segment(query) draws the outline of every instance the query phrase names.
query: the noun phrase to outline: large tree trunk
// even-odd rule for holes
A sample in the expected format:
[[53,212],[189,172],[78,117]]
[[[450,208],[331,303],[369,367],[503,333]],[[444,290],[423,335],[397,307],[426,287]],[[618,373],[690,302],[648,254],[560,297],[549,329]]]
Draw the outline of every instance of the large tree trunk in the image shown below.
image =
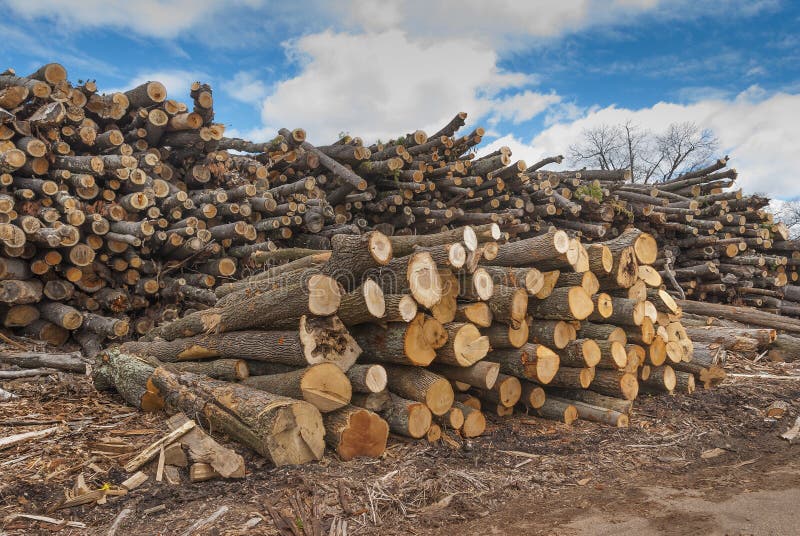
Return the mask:
[[227,358],[237,358],[286,364],[300,367],[325,362],[333,362],[345,371],[353,364],[362,351],[359,346],[339,320],[335,317],[311,318],[301,317],[297,331],[238,331],[226,333],[204,335],[167,341],[155,340],[151,342],[129,342],[122,345],[123,352],[152,356],[163,362],[170,362],[218,357]]
[[115,388],[126,401],[146,411],[166,410],[170,414],[181,412],[200,420],[202,425],[227,434],[242,444],[248,446],[277,465],[297,464],[321,459],[324,449],[324,429],[321,413],[309,403],[266,393],[233,383],[219,381],[189,373],[173,373],[161,367],[154,367],[134,356],[111,350],[100,355],[94,371],[94,381],[98,389]]
[[146,335],[151,340],[158,337],[168,340],[196,335],[205,332],[214,332],[218,333],[251,329],[273,327],[280,322],[287,323],[304,315],[312,315],[327,316],[335,313],[340,303],[340,293],[338,285],[333,279],[316,273],[301,284],[283,287],[247,299],[242,302],[196,312],[155,329]]
[[386,449],[389,431],[389,424],[376,414],[366,409],[353,406],[347,406],[327,414],[323,416],[326,432],[325,438],[328,445],[345,461],[358,457],[380,457]]

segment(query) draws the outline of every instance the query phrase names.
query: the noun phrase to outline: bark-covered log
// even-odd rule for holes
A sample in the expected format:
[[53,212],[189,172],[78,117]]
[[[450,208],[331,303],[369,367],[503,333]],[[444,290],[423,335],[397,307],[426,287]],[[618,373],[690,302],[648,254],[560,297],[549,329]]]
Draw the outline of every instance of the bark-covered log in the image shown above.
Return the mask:
[[234,383],[215,380],[189,373],[173,373],[161,367],[154,367],[135,357],[112,350],[99,355],[94,371],[94,382],[98,389],[115,388],[127,402],[146,411],[166,410],[170,414],[181,412],[200,420],[203,425],[224,433],[251,448],[277,465],[296,464],[321,459],[324,449],[324,429],[321,413],[309,403],[269,394]]
[[203,335],[169,341],[157,340],[149,342],[129,342],[122,345],[123,351],[140,355],[148,355],[165,362],[202,359],[215,357],[248,359],[297,366],[305,366],[326,362],[336,363],[342,370],[347,370],[361,353],[361,349],[337,317],[319,318],[301,317],[297,330],[277,331],[239,331],[227,333]]

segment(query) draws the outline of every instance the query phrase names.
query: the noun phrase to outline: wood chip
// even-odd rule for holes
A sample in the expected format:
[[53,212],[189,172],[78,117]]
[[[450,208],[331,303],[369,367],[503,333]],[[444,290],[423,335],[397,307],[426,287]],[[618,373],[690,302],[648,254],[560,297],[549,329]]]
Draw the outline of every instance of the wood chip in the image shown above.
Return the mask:
[[143,515],[146,515],[159,512],[166,510],[166,505],[162,503],[156,506],[143,510]]
[[728,452],[724,449],[718,448],[707,450],[702,453],[700,457],[703,459],[711,459],[719,456]]
[[785,413],[789,410],[789,405],[785,401],[779,400],[774,402],[767,408],[766,412],[766,416],[770,418],[779,419],[783,417]]
[[181,485],[181,477],[179,468],[175,466],[170,465],[166,465],[164,469],[164,476],[168,484],[173,485]]
[[159,453],[162,446],[171,443],[192,429],[195,425],[194,421],[189,420],[184,423],[147,447],[142,452],[127,463],[124,468],[128,472],[133,472],[152,459]]
[[[180,442],[189,449],[189,457],[195,462],[201,462],[211,465],[215,471],[225,478],[243,478],[245,474],[244,458],[231,449],[221,445],[197,426],[192,431],[181,437]],[[167,424],[171,429],[175,429],[188,420],[184,414],[180,413],[169,418]]]
[[781,435],[781,438],[788,440],[790,444],[793,444],[800,434],[800,416],[798,416],[795,421],[792,427],[789,428],[785,433]]
[[156,475],[155,480],[160,483],[163,479],[165,463],[165,450],[163,444],[160,448]]
[[107,533],[107,536],[115,536],[116,532],[123,521],[133,510],[130,508],[126,508],[121,510],[114,520],[112,524]]
[[130,477],[121,484],[121,487],[130,491],[134,490],[142,484],[148,479],[148,475],[141,470]]

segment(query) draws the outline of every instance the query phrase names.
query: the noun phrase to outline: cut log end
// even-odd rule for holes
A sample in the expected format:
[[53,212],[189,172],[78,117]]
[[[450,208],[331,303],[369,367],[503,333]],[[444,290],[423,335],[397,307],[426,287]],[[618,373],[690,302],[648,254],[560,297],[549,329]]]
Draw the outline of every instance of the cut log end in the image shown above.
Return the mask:
[[636,257],[639,263],[647,265],[654,263],[656,261],[658,252],[658,246],[654,237],[648,233],[641,233],[635,241],[633,246]]
[[[639,386],[637,378],[634,374],[627,373],[622,375],[619,381],[620,385],[620,389],[623,395],[626,400],[634,400],[638,396]],[[673,372],[673,389],[674,387],[674,370]]]
[[338,441],[335,448],[338,455],[345,461],[358,457],[378,457],[385,451],[388,438],[389,426],[381,417],[369,410],[351,407],[341,411],[341,422],[338,427]]
[[553,233],[553,246],[556,252],[560,254],[566,254],[570,247],[570,239],[566,232],[560,230]]
[[594,305],[595,309],[599,315],[603,318],[608,318],[612,315],[613,311],[613,302],[611,296],[605,293],[600,293],[593,297]]
[[383,290],[378,283],[371,279],[367,279],[362,286],[364,300],[368,311],[376,318],[383,318],[386,313],[386,307]]
[[527,271],[525,278],[525,287],[529,294],[533,296],[537,295],[541,291],[544,286],[545,282],[543,275],[539,270],[532,268]]
[[371,365],[367,371],[364,378],[364,382],[366,386],[371,392],[375,393],[383,391],[386,387],[387,383],[387,374],[385,368],[379,365]]
[[435,262],[429,253],[425,252],[413,254],[408,264],[407,275],[410,290],[412,295],[416,301],[424,307],[431,308],[441,300],[443,291],[442,284]]
[[463,267],[467,260],[467,256],[466,249],[460,243],[455,243],[450,246],[448,250],[448,262],[452,267],[457,269]]
[[424,437],[432,423],[432,416],[431,411],[425,404],[417,403],[411,403],[408,408],[408,433],[410,437],[418,439]]
[[560,362],[558,354],[546,347],[541,345],[537,345],[536,366],[536,377],[540,383],[545,384],[549,383],[554,378],[558,371]]
[[466,438],[478,437],[484,433],[486,429],[486,418],[480,410],[475,409],[465,414],[464,423],[461,429],[461,434]]
[[476,234],[474,230],[469,226],[465,226],[463,233],[463,241],[464,245],[468,251],[473,252],[477,249],[479,242]]
[[323,412],[329,412],[340,408],[349,403],[352,396],[351,384],[340,368],[332,363],[320,363],[309,368],[300,381],[300,387],[304,399]]
[[466,367],[471,365],[484,358],[490,349],[488,337],[482,336],[477,327],[470,323],[466,323],[457,331],[452,342],[455,357],[459,365]]
[[391,261],[393,253],[392,252],[392,246],[388,237],[378,231],[374,231],[370,235],[368,243],[368,249],[370,254],[375,262],[380,265],[386,265]]
[[308,299],[309,311],[315,315],[326,316],[334,314],[338,309],[341,298],[341,293],[338,285],[334,279],[321,274],[314,274],[309,279],[307,284],[308,292]]
[[397,312],[400,318],[406,322],[410,322],[418,315],[418,305],[411,295],[405,295],[400,300],[397,306]]
[[590,316],[594,310],[594,304],[590,295],[581,287],[572,287],[568,293],[568,306],[570,311],[576,320],[583,320]]
[[325,430],[321,414],[313,405],[303,402],[296,402],[279,410],[279,416],[273,420],[274,426],[267,446],[271,459],[276,466],[289,465],[296,465],[318,460],[322,458],[325,446],[324,435]]
[[473,291],[480,300],[487,301],[494,295],[494,283],[490,274],[482,268],[478,268],[472,275]]
[[427,366],[432,362],[436,354],[434,348],[426,338],[425,323],[425,315],[420,313],[413,321],[409,323],[404,335],[404,353],[411,363],[418,366]]
[[454,391],[449,381],[443,378],[432,383],[428,389],[425,396],[425,401],[426,405],[434,415],[443,415],[452,407],[454,400]]

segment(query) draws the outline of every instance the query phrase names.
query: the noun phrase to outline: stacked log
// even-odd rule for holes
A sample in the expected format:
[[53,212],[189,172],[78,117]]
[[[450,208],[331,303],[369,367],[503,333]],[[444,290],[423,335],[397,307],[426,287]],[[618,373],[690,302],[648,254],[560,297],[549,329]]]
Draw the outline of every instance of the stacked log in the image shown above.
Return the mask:
[[[518,409],[568,424],[581,419],[622,427],[628,426],[632,404],[640,393],[692,393],[697,381],[710,388],[719,382],[719,358],[704,347],[699,362],[692,359],[696,351],[681,322],[681,308],[644,267],[657,255],[652,237],[634,228],[586,250],[580,241],[557,229],[526,239],[498,244],[499,226],[492,224],[485,230],[468,226],[447,232],[415,236],[387,236],[378,231],[333,237],[330,252],[284,250],[292,260],[280,266],[302,266],[288,280],[256,275],[216,289],[220,298],[215,307],[193,312],[156,328],[136,342],[129,342],[100,356],[98,387],[116,386],[124,396],[131,390],[143,409],[183,410],[183,406],[161,403],[172,395],[152,387],[154,375],[182,377],[201,374],[236,386],[237,393],[264,392],[271,399],[307,403],[322,415],[326,443],[342,458],[381,455],[389,433],[433,442],[446,433],[468,438],[484,434],[488,415],[504,418]],[[308,257],[325,258],[323,263],[305,262]],[[450,255],[461,247],[466,255]]]

